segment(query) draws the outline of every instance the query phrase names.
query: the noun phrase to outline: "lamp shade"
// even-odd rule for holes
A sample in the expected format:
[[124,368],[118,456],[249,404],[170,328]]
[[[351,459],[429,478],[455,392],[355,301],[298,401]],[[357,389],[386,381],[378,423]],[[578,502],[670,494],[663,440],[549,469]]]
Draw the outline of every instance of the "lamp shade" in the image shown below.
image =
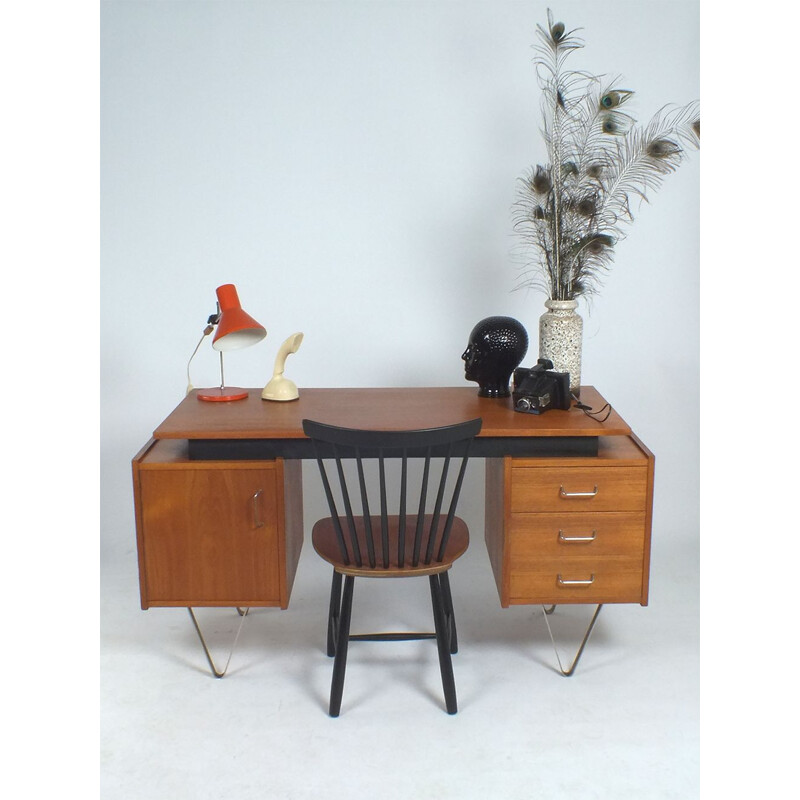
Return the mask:
[[224,352],[242,348],[257,343],[267,336],[267,330],[242,309],[236,288],[233,284],[227,284],[217,288],[216,292],[220,308],[220,316],[212,343],[212,347],[216,350]]

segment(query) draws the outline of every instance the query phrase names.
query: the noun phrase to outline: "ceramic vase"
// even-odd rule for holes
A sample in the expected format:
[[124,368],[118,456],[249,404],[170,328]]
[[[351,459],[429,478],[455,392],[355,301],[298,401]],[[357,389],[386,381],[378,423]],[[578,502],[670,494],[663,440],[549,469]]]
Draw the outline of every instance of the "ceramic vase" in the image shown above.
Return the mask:
[[570,391],[578,396],[580,387],[583,322],[582,317],[576,312],[577,300],[547,300],[544,305],[548,310],[539,319],[539,358],[546,358],[552,361],[555,371],[568,372],[570,376]]

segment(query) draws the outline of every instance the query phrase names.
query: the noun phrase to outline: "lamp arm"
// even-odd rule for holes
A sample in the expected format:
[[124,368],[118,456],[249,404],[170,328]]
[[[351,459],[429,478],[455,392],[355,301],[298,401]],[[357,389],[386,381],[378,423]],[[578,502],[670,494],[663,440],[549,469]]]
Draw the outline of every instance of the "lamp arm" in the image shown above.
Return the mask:
[[187,385],[186,394],[188,395],[194,388],[191,382],[190,373],[190,367],[192,361],[206,337],[214,330],[214,324],[209,324],[205,329],[187,364]]

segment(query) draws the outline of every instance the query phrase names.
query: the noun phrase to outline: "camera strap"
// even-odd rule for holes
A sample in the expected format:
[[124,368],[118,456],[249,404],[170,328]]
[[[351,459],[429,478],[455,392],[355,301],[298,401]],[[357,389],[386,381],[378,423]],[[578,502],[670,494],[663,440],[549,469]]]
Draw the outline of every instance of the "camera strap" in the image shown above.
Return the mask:
[[572,396],[575,403],[575,407],[583,411],[587,415],[599,422],[605,422],[608,418],[613,410],[610,404],[606,403],[599,411],[595,411],[589,406],[583,403],[573,394]]

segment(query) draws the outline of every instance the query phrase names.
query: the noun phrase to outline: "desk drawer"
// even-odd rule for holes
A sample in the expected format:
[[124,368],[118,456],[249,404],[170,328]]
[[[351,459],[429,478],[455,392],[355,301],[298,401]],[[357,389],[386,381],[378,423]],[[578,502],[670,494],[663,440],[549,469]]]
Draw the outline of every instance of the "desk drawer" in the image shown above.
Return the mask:
[[647,466],[600,466],[592,465],[584,467],[514,467],[511,471],[511,513],[538,512],[556,512],[560,514],[576,512],[645,512],[647,498]]
[[568,558],[555,557],[516,559],[510,571],[509,600],[511,604],[544,603],[542,604],[640,602],[642,597],[643,563],[642,557],[626,556],[609,556],[598,558],[590,556],[576,556]]
[[[486,516],[484,533],[502,607],[514,604],[603,603],[638,603],[645,606],[648,602],[654,456],[635,436],[601,436],[597,457],[522,458],[486,459]],[[573,580],[587,583],[567,583]]]
[[512,514],[508,532],[509,556],[513,565],[517,560],[538,557],[558,557],[624,555],[642,558],[646,532],[646,514],[636,513],[531,514]]

